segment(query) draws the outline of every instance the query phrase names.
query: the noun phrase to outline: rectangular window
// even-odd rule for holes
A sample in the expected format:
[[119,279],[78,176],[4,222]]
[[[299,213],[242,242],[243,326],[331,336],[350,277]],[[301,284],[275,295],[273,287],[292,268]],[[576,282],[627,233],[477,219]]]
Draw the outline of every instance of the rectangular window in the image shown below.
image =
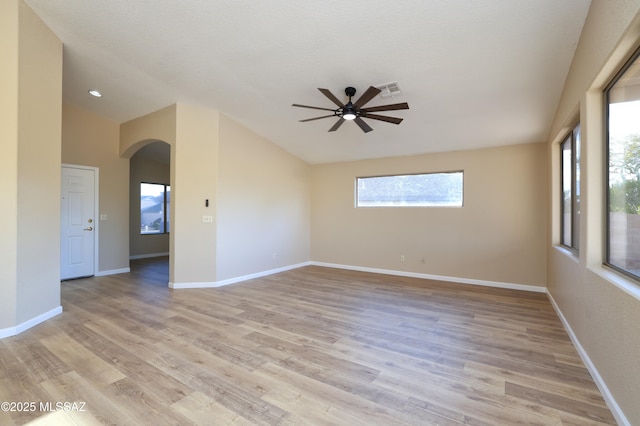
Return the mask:
[[580,212],[580,127],[578,124],[567,136],[560,146],[561,150],[561,161],[562,193],[561,208],[562,212],[561,219],[561,244],[575,250],[579,250]]
[[145,183],[140,183],[140,209],[141,225],[140,234],[160,234],[169,233],[169,228],[170,186],[165,184]]
[[463,206],[463,171],[454,172],[401,175],[370,177],[360,177],[356,179],[356,207],[433,207],[437,206],[458,207]]
[[637,78],[639,62],[637,53],[618,74],[605,90],[607,115],[607,187],[607,201],[606,264],[620,271],[636,278],[640,278],[640,121],[640,83]]

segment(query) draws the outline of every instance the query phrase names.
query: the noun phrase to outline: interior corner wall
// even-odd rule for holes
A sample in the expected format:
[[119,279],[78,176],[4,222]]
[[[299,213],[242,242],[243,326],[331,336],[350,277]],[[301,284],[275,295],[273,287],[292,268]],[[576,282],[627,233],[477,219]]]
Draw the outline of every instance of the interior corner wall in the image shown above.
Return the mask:
[[[129,268],[129,160],[118,156],[119,136],[119,124],[69,103],[64,103],[62,113],[62,163],[95,167],[99,169],[99,210],[96,220],[99,229],[98,262],[98,272],[107,274],[111,271],[121,271]],[[101,215],[106,215],[106,220],[99,220]]]
[[[596,381],[604,390],[605,397],[620,424],[640,424],[640,406],[637,399],[640,394],[640,364],[637,359],[640,349],[640,297],[623,288],[631,286],[637,289],[637,283],[604,268],[603,227],[604,180],[603,171],[605,146],[602,109],[603,101],[603,89],[640,43],[640,1],[593,0],[567,78],[551,130],[548,151],[548,165],[559,165],[557,141],[568,127],[575,125],[573,111],[579,107],[581,124],[581,172],[580,251],[577,256],[551,244],[548,248],[548,290],[579,346],[597,372]],[[559,172],[550,170],[550,185],[559,186]],[[559,214],[553,214],[549,220],[559,221]],[[557,235],[549,234],[550,242],[558,240]],[[559,226],[552,226],[549,232],[558,232]]]
[[[316,262],[428,275],[450,278],[544,287],[546,278],[546,145],[541,143],[484,149],[317,165],[312,168],[312,193],[311,258]],[[355,208],[355,181],[357,177],[403,174],[443,172],[464,170],[464,204],[461,208],[441,207]]]
[[[26,325],[35,323],[60,311],[60,267],[59,263],[60,203],[60,147],[62,72],[62,44],[57,38],[25,3],[19,0],[7,0],[0,3],[0,87],[2,94],[0,102],[0,134],[3,142],[0,148],[0,183],[3,201],[0,216],[3,234],[0,245],[0,267],[2,271],[0,309],[0,335],[10,335]],[[46,79],[40,72],[47,69]]]
[[0,268],[2,275],[0,282],[0,331],[16,326],[17,259],[16,251],[18,243],[17,219],[18,211],[18,112],[18,47],[19,43],[18,28],[18,9],[19,1],[0,1],[0,94],[0,141],[0,193],[2,193],[2,208],[0,208],[0,227],[2,234],[0,241]]
[[310,176],[311,166],[221,113],[220,118],[220,136],[218,198],[216,203],[217,217],[217,281],[256,274],[288,267],[310,261]]

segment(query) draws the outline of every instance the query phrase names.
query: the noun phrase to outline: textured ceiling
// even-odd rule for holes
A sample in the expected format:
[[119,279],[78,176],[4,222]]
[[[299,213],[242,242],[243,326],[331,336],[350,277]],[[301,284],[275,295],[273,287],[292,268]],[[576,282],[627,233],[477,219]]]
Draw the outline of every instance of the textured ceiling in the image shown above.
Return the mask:
[[[545,141],[588,9],[589,0],[402,0],[301,1],[297,0],[253,1],[239,0],[25,0],[64,43],[64,99],[121,123],[180,101],[215,108],[311,164]],[[411,109],[383,114],[405,118],[400,125],[368,120],[375,131],[365,134],[353,123],[346,123],[336,132],[326,132],[336,121],[332,118],[303,123],[297,120],[326,114],[321,111],[290,107],[294,103],[326,107],[334,107],[316,88],[328,88],[342,100],[345,86],[356,86],[360,95],[369,85],[376,85],[398,81],[405,94],[392,99],[375,98],[367,106],[408,101]],[[89,97],[87,89],[98,88],[105,96],[100,99]]]

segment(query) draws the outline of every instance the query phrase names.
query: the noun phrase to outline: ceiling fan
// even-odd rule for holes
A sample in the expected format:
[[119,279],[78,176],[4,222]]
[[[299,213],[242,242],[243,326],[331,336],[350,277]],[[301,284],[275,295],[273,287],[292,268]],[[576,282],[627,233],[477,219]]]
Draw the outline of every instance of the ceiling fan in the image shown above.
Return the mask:
[[378,120],[395,124],[399,124],[404,119],[376,114],[372,114],[374,112],[409,109],[407,102],[364,108],[365,105],[382,91],[378,88],[370,86],[358,100],[354,102],[350,99],[356,94],[356,89],[352,87],[346,87],[345,92],[348,98],[348,102],[344,104],[327,89],[317,88],[321,92],[339,108],[334,109],[296,104],[291,106],[329,111],[333,112],[332,114],[323,116],[300,120],[300,122],[304,122],[333,117],[339,117],[338,121],[329,129],[329,133],[335,131],[347,120],[352,120],[366,133],[373,130],[362,118]]

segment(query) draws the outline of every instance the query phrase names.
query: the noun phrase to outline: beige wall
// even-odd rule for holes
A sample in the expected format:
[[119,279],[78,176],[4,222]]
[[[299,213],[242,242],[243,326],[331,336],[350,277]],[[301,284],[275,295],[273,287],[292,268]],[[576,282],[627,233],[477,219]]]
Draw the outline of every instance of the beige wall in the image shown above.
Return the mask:
[[217,209],[217,262],[218,268],[217,279],[222,280],[294,265],[309,260],[310,184],[310,166],[306,163],[225,116],[220,115],[220,155]]
[[[172,218],[171,247],[170,251],[173,264],[173,284],[214,283],[216,279],[216,211],[215,202],[217,195],[219,128],[219,111],[183,104],[178,104],[176,110],[176,141],[171,154],[172,198],[171,210]],[[204,223],[201,218],[206,215],[213,216],[213,223]],[[205,199],[210,199],[210,207],[205,207]]]
[[144,235],[140,234],[140,183],[151,183],[170,184],[170,165],[143,157],[134,154],[130,162],[130,185],[129,190],[130,200],[129,204],[130,208],[130,217],[129,221],[130,225],[130,237],[129,241],[130,247],[130,257],[138,257],[150,255],[169,253],[169,234],[154,234]]
[[[361,267],[521,285],[544,286],[546,266],[545,252],[546,206],[545,144],[531,144],[488,149],[321,165],[314,166],[312,173],[312,194],[311,257],[313,261]],[[464,169],[464,207],[457,208],[354,208],[355,177],[395,174],[451,171]]]
[[95,167],[99,168],[99,214],[107,215],[107,220],[99,220],[97,216],[99,246],[98,274],[126,270],[129,266],[129,160],[119,156],[118,148],[119,140],[119,124],[70,104],[65,103],[63,107],[62,144],[62,163]]
[[[2,274],[0,312],[0,334],[60,309],[60,266],[59,262],[60,204],[60,145],[62,74],[62,44],[23,1],[9,0],[0,4],[0,87],[2,91],[0,106],[2,144],[0,150],[0,179],[3,201],[0,219],[3,227],[0,248]],[[48,70],[45,78],[41,73],[42,69]]]
[[175,144],[176,132],[176,104],[170,106],[135,119],[129,121],[120,125],[119,146],[119,154],[124,157],[129,158],[142,147],[150,143],[157,141],[162,141],[167,143],[172,146],[172,152]]
[[[60,151],[62,80],[62,43],[27,5],[20,2],[20,29],[18,130],[18,247],[17,324],[22,323],[60,306],[60,203],[61,189]],[[42,70],[48,70],[43,79]]]
[[[640,394],[640,288],[638,284],[603,267],[604,251],[603,246],[604,165],[603,108],[602,90],[613,75],[640,42],[640,1],[621,1],[593,0],[553,124],[548,145],[548,161],[552,178],[550,184],[550,231],[549,238],[552,243],[548,251],[548,290],[581,347],[586,353],[605,385],[605,392],[618,415],[621,409],[629,424],[640,424],[640,406],[637,399]],[[559,202],[559,140],[579,119],[582,127],[581,192],[581,240],[579,256],[558,247],[560,207]]]
[[18,160],[18,52],[19,34],[18,29],[19,1],[2,1],[0,5],[0,94],[0,141],[0,193],[2,193],[2,208],[0,208],[0,223],[2,234],[0,241],[0,268],[3,272],[3,277],[0,281],[0,330],[16,326],[17,262],[17,255],[16,250],[18,242],[17,222],[18,208]]

